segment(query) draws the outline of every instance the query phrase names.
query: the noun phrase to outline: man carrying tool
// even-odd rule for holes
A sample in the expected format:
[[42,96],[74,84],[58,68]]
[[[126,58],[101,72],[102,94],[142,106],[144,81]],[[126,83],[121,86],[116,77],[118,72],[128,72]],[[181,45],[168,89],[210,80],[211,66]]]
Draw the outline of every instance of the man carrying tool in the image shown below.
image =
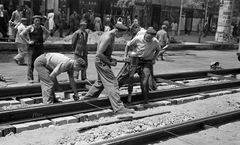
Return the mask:
[[155,38],[156,32],[152,27],[149,27],[146,32],[145,35],[140,35],[135,37],[130,41],[127,44],[125,48],[124,59],[125,61],[129,61],[128,54],[128,53],[131,48],[132,51],[131,56],[130,65],[129,67],[125,67],[125,70],[122,69],[117,78],[120,87],[128,82],[129,86],[128,87],[128,91],[129,95],[128,98],[128,102],[131,102],[131,95],[133,88],[133,76],[137,71],[139,75],[141,80],[141,86],[142,94],[144,97],[144,104],[148,104],[149,85],[148,81],[151,74],[151,68],[154,63],[155,65],[155,61],[158,55],[161,48],[159,45],[159,41]]
[[134,113],[134,110],[125,108],[123,103],[120,98],[118,83],[116,78],[114,74],[111,69],[112,66],[116,66],[117,64],[117,60],[111,57],[115,42],[115,37],[120,38],[118,37],[122,37],[126,30],[128,30],[128,27],[127,27],[121,23],[117,23],[112,31],[104,32],[100,37],[100,39],[98,44],[97,49],[95,60],[95,66],[97,71],[98,77],[94,84],[92,86],[87,93],[82,99],[88,99],[92,97],[98,97],[103,90],[104,89],[105,89],[114,112],[117,114],[132,113]]
[[84,60],[80,58],[73,60],[66,56],[62,54],[58,53],[46,53],[41,55],[35,60],[34,64],[35,68],[37,71],[40,79],[42,92],[43,99],[43,103],[46,104],[51,104],[57,101],[55,97],[55,91],[62,91],[62,90],[57,80],[57,76],[64,72],[68,73],[70,85],[73,90],[74,94],[74,99],[78,101],[79,97],[76,86],[75,81],[73,76],[74,72],[74,71],[78,71],[83,70],[86,66],[85,62]]
[[[145,34],[147,30],[143,28],[138,24],[133,24],[131,28],[132,35],[132,39],[137,36],[141,35],[145,35]],[[154,79],[153,66],[151,68],[151,74],[149,78],[149,89],[152,90],[156,90],[157,88],[156,83]],[[130,67],[129,64],[129,62],[126,62],[122,69],[119,73],[120,73],[118,76],[125,70],[125,67]],[[130,99],[129,102],[131,102]]]
[[161,51],[159,55],[161,58],[161,60],[164,60],[163,55],[165,53],[167,46],[168,48],[169,41],[167,31],[166,32],[167,26],[166,25],[162,25],[162,29],[157,32],[157,36],[156,36],[159,41],[161,47],[163,51],[162,52]]
[[[82,58],[86,63],[86,67],[81,72],[81,80],[83,80],[87,79],[87,76],[86,71],[88,64],[88,57],[87,59],[88,51],[87,44],[88,38],[88,34],[85,29],[86,29],[87,25],[87,22],[85,20],[81,20],[80,22],[80,26],[79,30],[77,30],[74,34],[72,38],[72,45],[74,50],[74,59]],[[74,71],[74,78],[77,79],[78,79],[79,75],[79,71]]]

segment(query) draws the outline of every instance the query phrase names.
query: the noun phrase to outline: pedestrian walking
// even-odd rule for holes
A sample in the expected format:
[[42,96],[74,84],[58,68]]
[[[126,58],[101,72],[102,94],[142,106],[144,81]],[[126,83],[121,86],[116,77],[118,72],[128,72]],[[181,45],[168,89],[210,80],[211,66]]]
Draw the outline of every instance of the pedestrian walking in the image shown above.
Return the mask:
[[172,34],[172,38],[173,40],[176,35],[177,33],[177,28],[178,24],[177,23],[175,19],[171,25]]
[[167,47],[165,47],[169,44],[169,40],[167,36],[167,30],[166,32],[167,26],[166,25],[162,25],[162,29],[157,32],[156,38],[158,39],[159,43],[160,47],[161,45],[162,50],[159,55],[161,58],[161,60],[164,60],[163,55],[165,52]]
[[[28,51],[28,44],[24,41],[20,35],[20,33],[26,29],[26,25],[28,21],[27,20],[26,18],[21,18],[21,22],[16,25],[17,31],[16,37],[15,40],[18,50],[18,54],[14,57],[14,61],[19,65],[26,65],[25,62],[25,56],[27,55]],[[29,36],[25,36],[27,37],[28,40],[29,38]]]
[[53,38],[54,28],[55,30],[54,16],[54,10],[52,9],[50,10],[49,11],[49,12],[47,16],[48,22],[48,26],[49,24],[48,28],[50,32],[50,34]]
[[[87,22],[85,20],[81,20],[80,24],[80,28],[74,34],[72,38],[72,45],[74,50],[74,59],[77,60],[78,58],[82,58],[85,61],[86,65],[85,69],[81,70],[81,80],[83,80],[87,79],[87,75],[86,71],[88,66],[88,57],[87,59],[88,51],[87,43],[88,39],[88,33],[86,32]],[[79,71],[74,71],[74,78],[77,79],[78,79],[79,75]]]
[[1,3],[0,5],[0,32],[2,33],[3,37],[9,37],[8,33],[7,35],[8,31],[8,27],[7,25],[9,17],[9,16],[6,10],[4,10],[4,7]]
[[24,12],[25,16],[26,20],[27,18],[27,22],[26,26],[30,25],[31,24],[31,20],[32,12],[28,5],[26,3]]
[[56,31],[58,30],[59,34],[59,37],[62,38],[63,38],[63,28],[62,15],[60,7],[59,10],[55,13],[54,14],[54,22],[55,26],[54,29],[51,34],[53,36]]
[[[40,25],[41,20],[41,16],[37,15],[36,15],[32,17],[33,21],[33,24],[28,26],[25,30],[20,33],[20,35],[23,39],[23,40],[29,44],[28,55],[28,75],[27,73],[29,83],[34,83],[33,71],[34,69],[34,62],[37,57],[44,53],[44,48],[43,44],[47,39],[49,37],[50,33],[44,26]],[[27,39],[27,36],[28,34],[30,39]]]
[[208,32],[208,22],[209,21],[205,20],[203,29],[203,33],[204,33],[203,37],[207,37],[206,36]]
[[43,102],[45,104],[52,104],[59,101],[55,99],[55,91],[62,91],[62,89],[57,80],[57,76],[64,72],[67,72],[69,79],[70,85],[76,98],[80,98],[79,97],[77,90],[75,81],[73,75],[74,71],[79,71],[85,68],[85,61],[81,58],[74,60],[62,54],[58,53],[46,53],[41,55],[35,60],[34,65],[35,68],[38,73],[40,80],[42,92]]
[[103,29],[102,22],[102,21],[100,17],[99,18],[99,14],[96,14],[96,16],[94,20],[95,31],[101,31],[102,27]]
[[21,17],[20,8],[19,6],[16,6],[16,10],[12,13],[11,19],[9,20],[10,30],[12,31],[8,32],[13,36],[14,39],[16,37],[17,29],[14,27],[21,21]]
[[129,28],[124,25],[120,23],[117,23],[114,29],[110,31],[106,32],[103,33],[100,37],[97,49],[95,60],[95,65],[97,72],[98,77],[94,84],[92,86],[87,93],[83,98],[84,99],[90,98],[94,96],[99,96],[101,92],[105,89],[105,91],[108,96],[108,98],[110,102],[114,112],[118,114],[127,113],[133,113],[134,111],[133,109],[129,109],[125,108],[123,103],[120,98],[118,83],[116,78],[111,68],[112,67],[117,65],[117,63],[116,59],[112,58],[112,52],[114,48],[115,41],[115,37],[120,38],[118,37],[122,37],[125,32],[125,31]]
[[[153,66],[161,48],[159,46],[159,42],[155,37],[155,36],[157,32],[152,28],[154,27],[149,27],[146,32],[145,35],[140,35],[135,37],[127,43],[126,47],[125,48],[124,59],[125,61],[129,61],[129,56],[131,60],[131,62],[130,60],[131,65],[129,68],[125,68],[121,74],[120,72],[117,78],[120,87],[127,82],[128,82],[128,89],[129,97],[130,99],[131,95],[133,88],[133,77],[136,72],[140,76],[141,84],[142,95],[144,98],[144,104],[148,104],[149,86],[149,76],[150,78],[152,72]],[[129,54],[130,49],[132,52],[130,56]]]

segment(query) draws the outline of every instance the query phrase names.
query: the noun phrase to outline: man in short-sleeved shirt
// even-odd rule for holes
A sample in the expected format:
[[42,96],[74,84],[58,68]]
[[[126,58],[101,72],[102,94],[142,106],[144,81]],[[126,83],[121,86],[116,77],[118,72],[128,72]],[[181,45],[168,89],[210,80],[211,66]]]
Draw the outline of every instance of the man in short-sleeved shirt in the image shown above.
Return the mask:
[[127,71],[122,71],[128,73],[119,73],[118,78],[119,86],[121,86],[127,82],[129,83],[129,86],[128,91],[130,96],[132,92],[132,80],[133,76],[137,71],[141,79],[141,84],[142,94],[144,97],[144,103],[147,104],[148,102],[149,86],[148,81],[151,74],[151,69],[156,59],[161,48],[157,39],[155,38],[156,32],[152,27],[149,27],[146,32],[145,35],[140,35],[135,37],[130,41],[127,44],[125,48],[124,60],[128,60],[128,53],[130,49],[132,50],[132,54],[135,54],[130,56],[132,59],[132,63],[134,58],[135,59],[139,59],[139,63],[135,64],[133,64],[131,68],[125,68],[131,70]]
[[55,102],[56,100],[54,92],[57,90],[60,91],[62,90],[57,80],[57,76],[64,72],[67,72],[69,77],[69,81],[72,89],[73,89],[74,95],[78,98],[79,98],[75,83],[74,76],[73,78],[74,71],[79,71],[85,68],[85,62],[83,59],[79,58],[75,60],[71,59],[68,57],[62,54],[58,53],[46,53],[41,55],[35,60],[34,65],[34,66],[37,71],[40,78],[42,93],[43,99],[43,103],[46,104],[51,104]]

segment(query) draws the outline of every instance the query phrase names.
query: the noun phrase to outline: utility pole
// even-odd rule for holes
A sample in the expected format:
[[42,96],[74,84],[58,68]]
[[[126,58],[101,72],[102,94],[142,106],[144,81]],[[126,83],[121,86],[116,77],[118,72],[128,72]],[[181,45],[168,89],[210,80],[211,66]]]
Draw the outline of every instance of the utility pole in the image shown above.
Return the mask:
[[179,16],[178,29],[178,36],[180,36],[181,23],[182,19],[182,14],[183,4],[183,0],[180,0],[180,12]]

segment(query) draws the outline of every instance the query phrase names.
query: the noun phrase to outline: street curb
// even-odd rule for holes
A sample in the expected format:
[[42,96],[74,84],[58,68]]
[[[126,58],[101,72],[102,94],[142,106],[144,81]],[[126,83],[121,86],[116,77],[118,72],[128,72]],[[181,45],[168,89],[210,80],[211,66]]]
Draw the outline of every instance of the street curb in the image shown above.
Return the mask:
[[[181,43],[174,44],[174,43],[169,45],[168,50],[176,51],[181,50],[237,50],[239,46],[237,45],[239,44],[225,44],[217,43],[213,44],[207,43],[190,43],[186,42],[185,44]],[[44,44],[45,50],[47,52],[63,52],[74,51],[71,44],[53,44],[47,43],[49,44]],[[0,52],[3,51],[17,51],[16,43],[14,42],[0,42]],[[115,44],[114,52],[115,51],[124,51],[126,44]],[[98,44],[88,44],[88,47],[89,51],[96,51],[97,45]]]

